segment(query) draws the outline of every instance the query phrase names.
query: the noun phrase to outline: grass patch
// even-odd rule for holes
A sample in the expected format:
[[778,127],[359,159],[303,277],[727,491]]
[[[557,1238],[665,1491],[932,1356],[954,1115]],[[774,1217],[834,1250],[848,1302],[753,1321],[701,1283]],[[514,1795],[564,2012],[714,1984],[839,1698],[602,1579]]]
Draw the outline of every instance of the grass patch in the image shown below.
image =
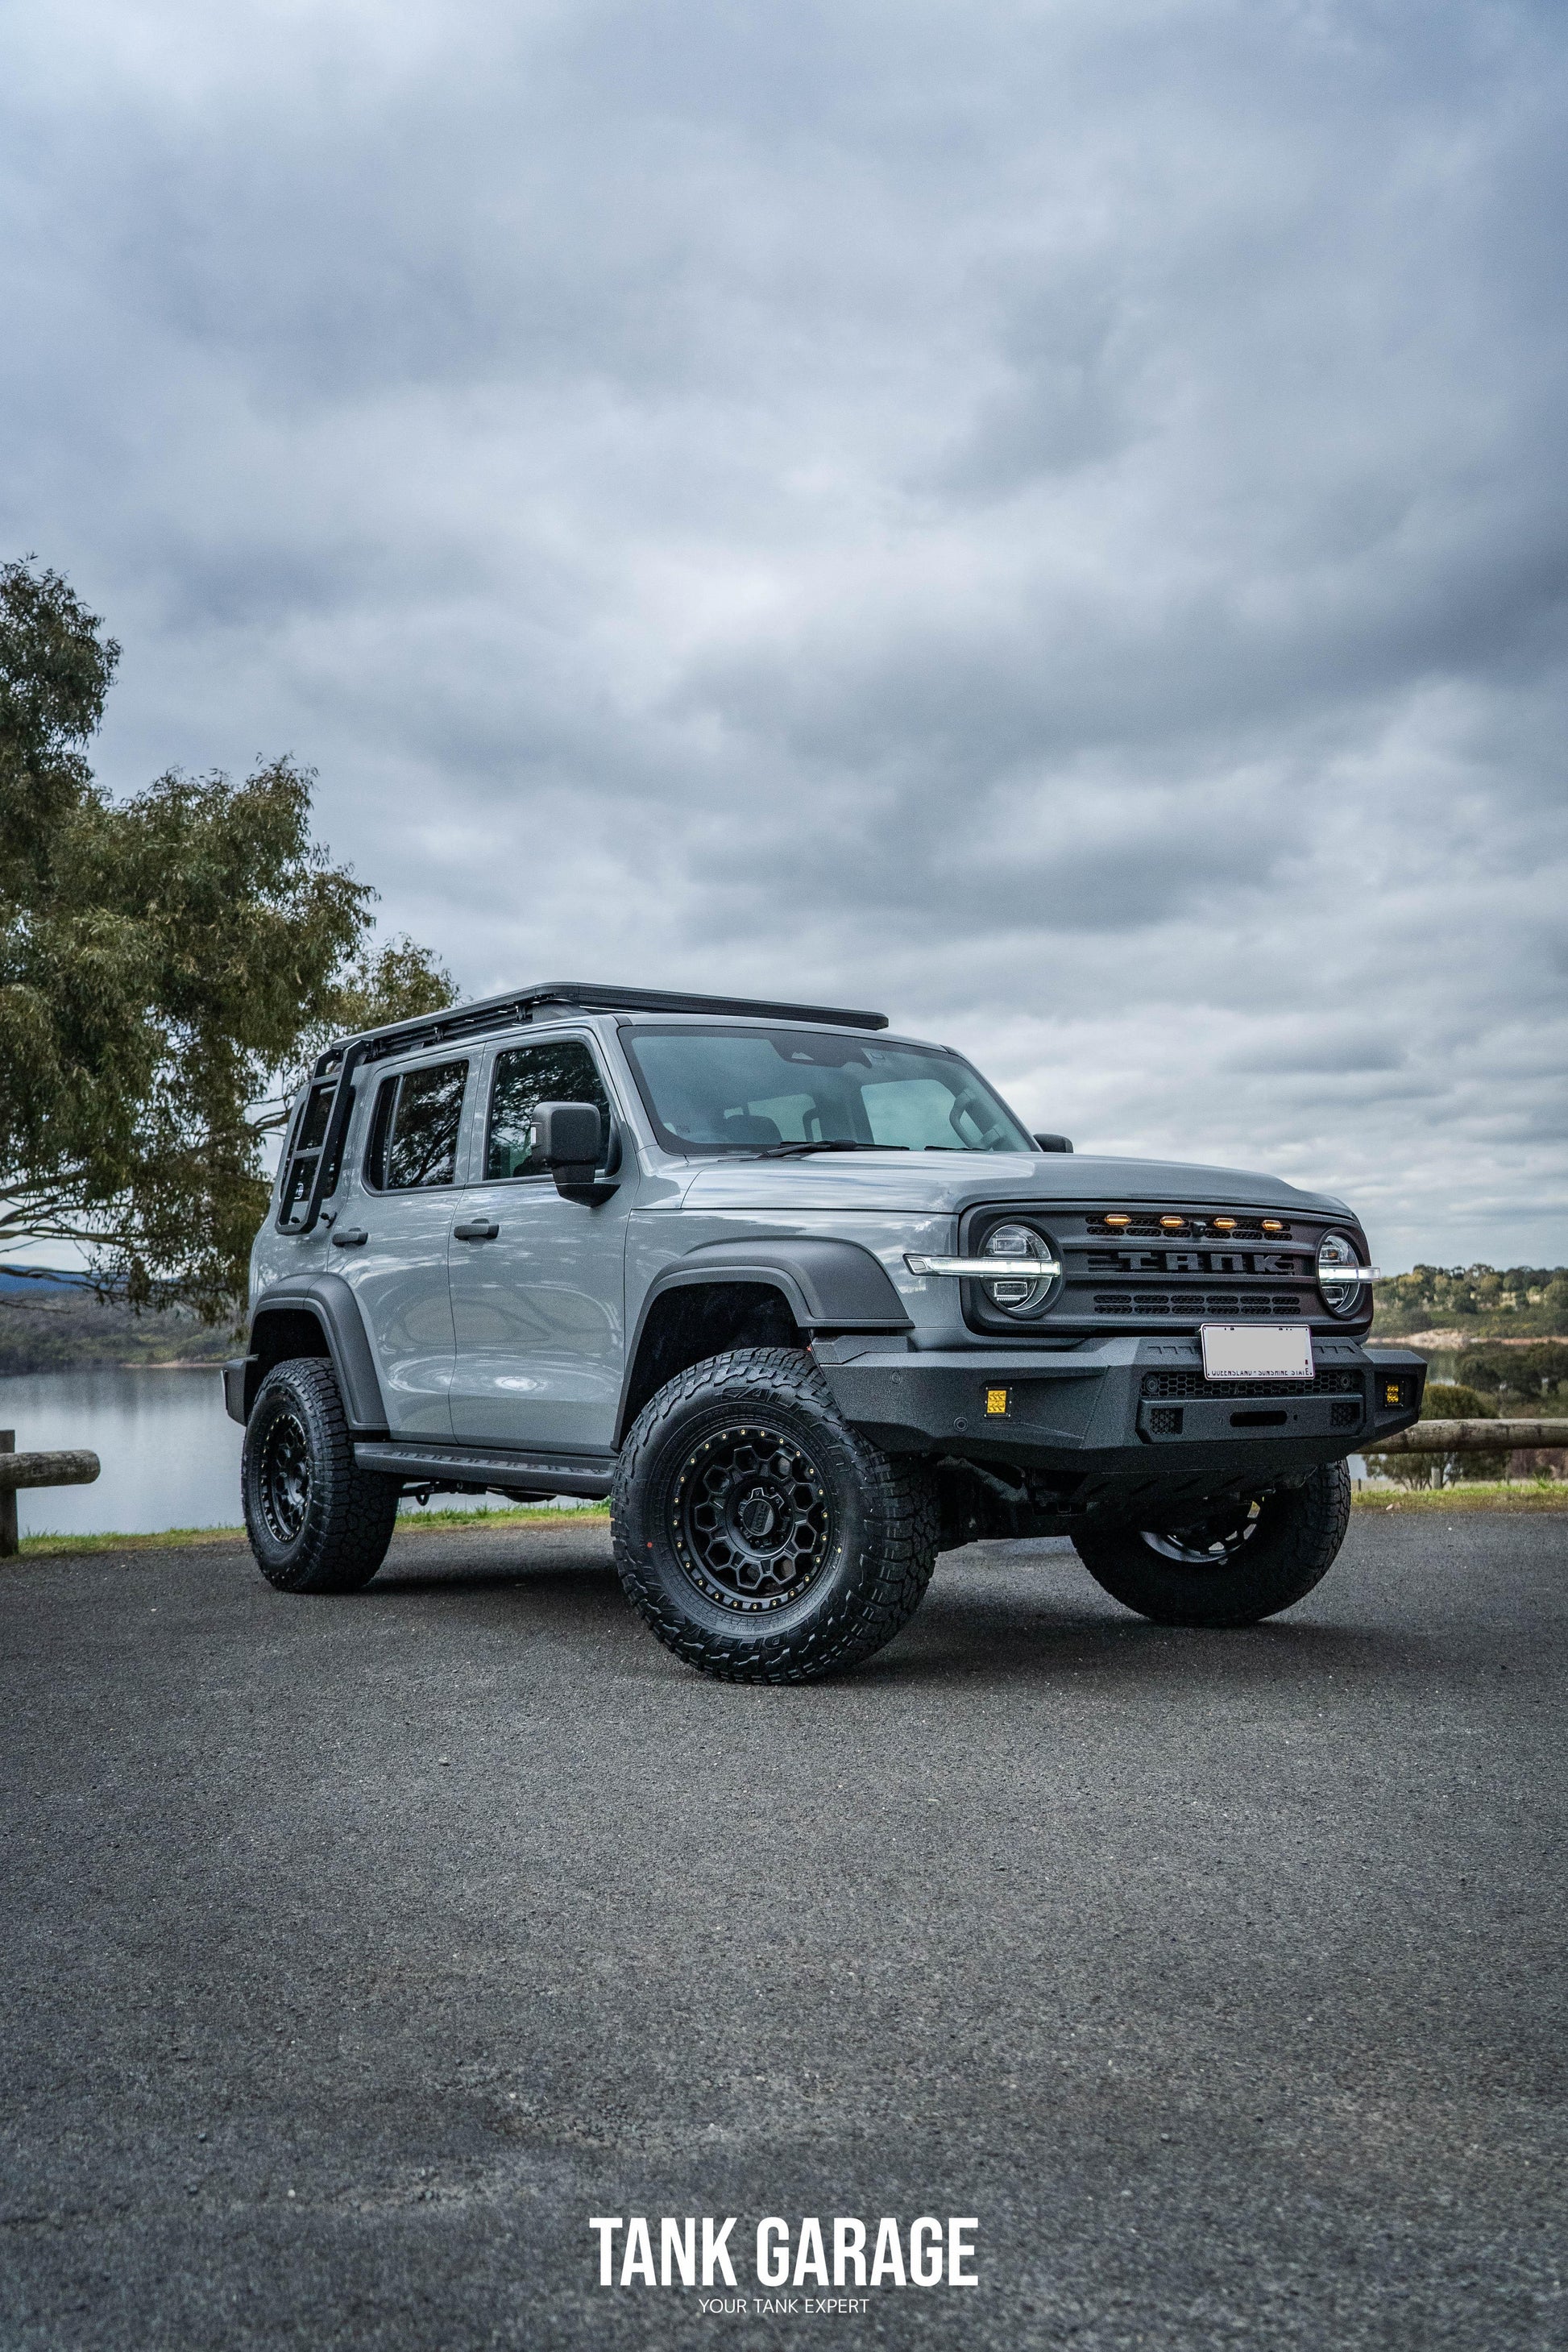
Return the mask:
[[1362,1510],[1449,1514],[1480,1511],[1568,1511],[1568,1481],[1467,1481],[1448,1487],[1415,1489],[1364,1485],[1354,1490],[1353,1506]]
[[[154,1550],[233,1543],[245,1540],[245,1528],[238,1527],[180,1528],[148,1533],[42,1534],[21,1538],[20,1556],[25,1559],[58,1555]],[[605,1524],[608,1519],[608,1505],[564,1510],[520,1508],[508,1510],[432,1509],[400,1513],[394,1535],[426,1528],[446,1532],[496,1527],[559,1528],[582,1523]]]

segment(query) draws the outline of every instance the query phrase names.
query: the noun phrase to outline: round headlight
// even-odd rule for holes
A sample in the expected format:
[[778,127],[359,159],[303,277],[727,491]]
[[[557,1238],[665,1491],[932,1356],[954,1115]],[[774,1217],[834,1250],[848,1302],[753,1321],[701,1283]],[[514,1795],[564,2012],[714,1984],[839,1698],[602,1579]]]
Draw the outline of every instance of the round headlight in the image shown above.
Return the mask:
[[1360,1301],[1361,1285],[1355,1282],[1334,1282],[1333,1276],[1335,1267],[1359,1265],[1359,1254],[1351,1240],[1341,1232],[1330,1232],[1323,1236],[1319,1246],[1317,1260],[1318,1285],[1324,1304],[1331,1313],[1342,1317],[1352,1313]]
[[1010,1223],[996,1226],[986,1238],[980,1255],[1015,1260],[1030,1257],[1041,1262],[1042,1275],[1036,1282],[1019,1275],[981,1285],[986,1297],[995,1306],[1012,1315],[1033,1312],[1045,1302],[1056,1276],[1044,1269],[1054,1265],[1049,1245],[1037,1231],[1021,1223]]

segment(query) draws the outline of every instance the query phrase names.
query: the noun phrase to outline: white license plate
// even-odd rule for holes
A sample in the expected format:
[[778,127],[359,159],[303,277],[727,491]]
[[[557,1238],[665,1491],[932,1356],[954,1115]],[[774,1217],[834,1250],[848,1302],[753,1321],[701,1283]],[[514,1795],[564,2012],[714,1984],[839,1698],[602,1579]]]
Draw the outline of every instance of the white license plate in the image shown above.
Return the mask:
[[1310,1332],[1304,1328],[1289,1326],[1205,1324],[1200,1328],[1205,1379],[1310,1379],[1313,1374]]

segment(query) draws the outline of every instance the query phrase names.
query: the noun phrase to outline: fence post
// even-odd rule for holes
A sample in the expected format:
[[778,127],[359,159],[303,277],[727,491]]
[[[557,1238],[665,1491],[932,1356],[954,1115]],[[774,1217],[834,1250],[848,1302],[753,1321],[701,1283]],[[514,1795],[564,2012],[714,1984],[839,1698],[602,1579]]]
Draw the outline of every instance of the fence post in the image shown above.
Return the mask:
[[[0,1559],[16,1558],[19,1549],[16,1491],[14,1486],[0,1487]],[[0,1453],[15,1452],[16,1435],[15,1430],[0,1430]]]

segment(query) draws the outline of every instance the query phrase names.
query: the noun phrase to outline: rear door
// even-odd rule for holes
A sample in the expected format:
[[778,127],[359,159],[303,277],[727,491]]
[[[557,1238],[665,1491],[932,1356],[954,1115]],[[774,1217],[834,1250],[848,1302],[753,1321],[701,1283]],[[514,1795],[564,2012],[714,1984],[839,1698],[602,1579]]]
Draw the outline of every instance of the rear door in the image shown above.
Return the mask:
[[629,1137],[624,1142],[623,1182],[609,1201],[593,1209],[562,1199],[552,1177],[529,1157],[529,1125],[540,1100],[596,1103],[608,1129],[620,1125],[595,1046],[588,1037],[567,1035],[492,1049],[486,1055],[470,1171],[451,1220],[450,1283],[456,1348],[452,1391],[453,1434],[463,1442],[591,1452],[611,1446],[623,1372],[626,1224],[636,1187],[636,1165]]
[[353,1189],[343,1191],[328,1255],[333,1270],[350,1281],[362,1311],[379,1374],[391,1433],[446,1441],[453,1435],[450,1397],[455,1335],[446,1260],[455,1205],[463,1113],[471,1075],[470,1058],[448,1055],[422,1060],[379,1079],[363,1160]]

